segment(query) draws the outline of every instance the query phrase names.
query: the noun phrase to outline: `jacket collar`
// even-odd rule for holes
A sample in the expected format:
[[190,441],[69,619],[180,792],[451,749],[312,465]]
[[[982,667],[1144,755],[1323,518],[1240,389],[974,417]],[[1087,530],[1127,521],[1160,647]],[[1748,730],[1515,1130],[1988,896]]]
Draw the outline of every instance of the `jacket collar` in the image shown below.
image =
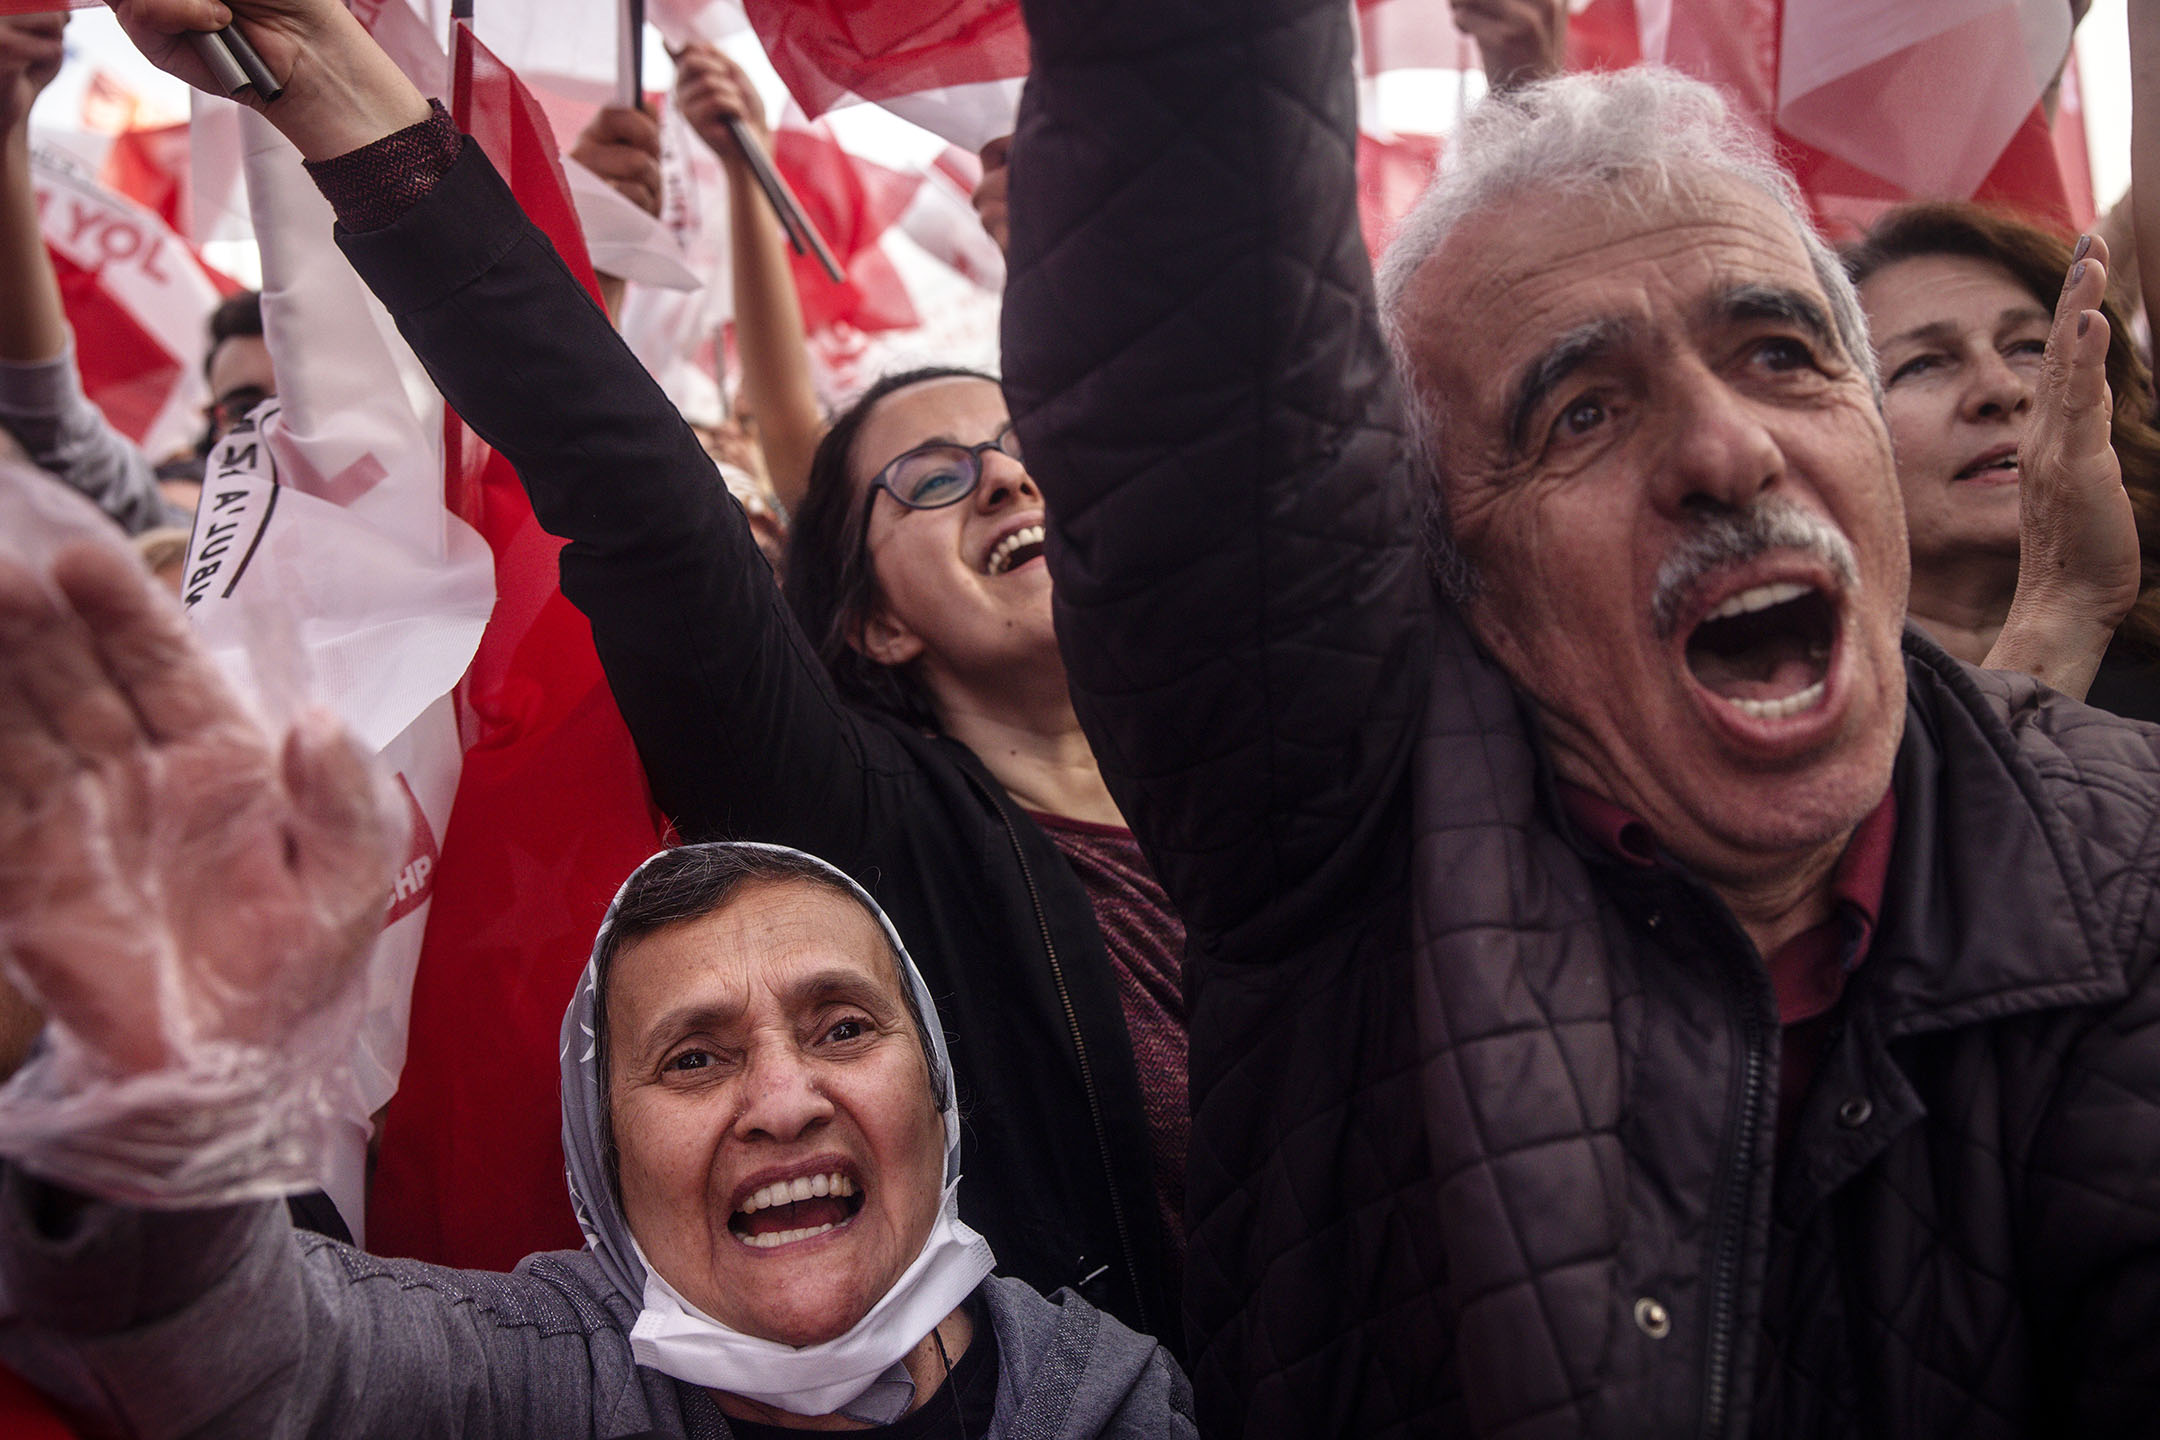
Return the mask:
[[[2127,994],[2122,958],[2106,938],[2079,842],[2071,824],[2045,795],[2039,774],[1967,671],[1918,630],[1906,627],[1907,720],[1892,779],[1898,824],[1864,985],[1858,986],[1884,1039],[1931,1032],[2056,1006],[2101,1002]],[[1623,862],[1578,823],[1565,803],[1532,707],[1518,695],[1523,720],[1532,738],[1540,806],[1576,851],[1620,891],[1638,888],[1643,867]]]
[[1937,1031],[2041,1009],[2120,998],[2127,992],[2122,958],[2105,934],[2083,848],[2069,820],[2047,796],[2039,773],[1968,672],[1917,631],[1907,628],[1908,715],[1893,782],[1901,818],[1865,995],[1886,1039]]

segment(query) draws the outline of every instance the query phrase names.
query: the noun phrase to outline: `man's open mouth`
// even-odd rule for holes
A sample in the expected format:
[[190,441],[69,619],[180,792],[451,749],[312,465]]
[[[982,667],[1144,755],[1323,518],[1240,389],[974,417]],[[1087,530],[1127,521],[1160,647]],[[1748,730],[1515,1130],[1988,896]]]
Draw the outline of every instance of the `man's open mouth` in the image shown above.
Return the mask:
[[729,1229],[744,1243],[756,1248],[771,1248],[822,1235],[853,1219],[860,1212],[865,1198],[854,1180],[844,1173],[834,1172],[773,1182],[754,1191],[729,1218]]
[[1760,720],[1782,719],[1809,711],[1824,701],[1839,617],[1831,597],[1817,587],[1789,580],[1757,585],[1728,598],[1697,623],[1687,638],[1685,656],[1690,671],[1702,686],[1744,715]]

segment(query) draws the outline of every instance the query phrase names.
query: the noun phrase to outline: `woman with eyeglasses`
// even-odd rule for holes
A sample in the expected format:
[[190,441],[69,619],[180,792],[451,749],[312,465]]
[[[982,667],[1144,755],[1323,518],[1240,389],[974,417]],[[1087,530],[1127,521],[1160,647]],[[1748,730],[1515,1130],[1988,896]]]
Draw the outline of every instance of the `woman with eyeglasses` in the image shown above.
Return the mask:
[[[1187,1106],[1179,928],[1106,789],[1072,711],[1051,624],[1040,498],[1018,457],[997,383],[946,370],[887,379],[836,420],[818,452],[789,557],[790,607],[695,436],[520,210],[481,152],[420,96],[335,0],[237,0],[229,7],[278,74],[310,55],[264,115],[297,145],[339,217],[339,241],[459,414],[517,467],[543,527],[568,541],[559,556],[562,592],[591,619],[596,646],[659,803],[684,838],[770,841],[826,857],[864,885],[914,945],[950,1036],[973,1173],[962,1216],[992,1243],[1004,1271],[1046,1292],[1067,1286],[1138,1330],[1174,1343]],[[199,63],[175,30],[213,25],[221,11],[186,0],[122,0],[121,22],[156,61],[200,83]]]

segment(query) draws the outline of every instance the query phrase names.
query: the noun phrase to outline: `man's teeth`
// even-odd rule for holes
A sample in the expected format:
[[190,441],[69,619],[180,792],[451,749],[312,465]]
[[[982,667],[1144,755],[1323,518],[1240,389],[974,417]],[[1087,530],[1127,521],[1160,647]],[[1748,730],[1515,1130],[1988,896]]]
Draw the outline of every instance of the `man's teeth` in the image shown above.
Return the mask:
[[813,1227],[793,1229],[763,1234],[746,1235],[738,1237],[746,1244],[756,1248],[772,1248],[823,1234],[836,1228],[831,1222]]
[[741,1206],[738,1213],[749,1214],[774,1205],[792,1203],[824,1196],[852,1196],[855,1192],[854,1182],[846,1175],[836,1172],[831,1174],[799,1177],[761,1187]]
[[1010,563],[1013,555],[1024,546],[1044,543],[1046,536],[1045,527],[1038,524],[1025,527],[1004,538],[991,552],[986,563],[986,572],[993,576],[1003,573]]
[[1790,582],[1776,582],[1745,590],[1729,598],[1706,616],[1705,620],[1721,620],[1783,604],[1809,593],[1810,587]]
[[1729,697],[1726,702],[1746,715],[1761,719],[1779,719],[1802,713],[1812,708],[1822,700],[1826,689],[1825,681],[1818,681],[1802,690],[1778,700],[1755,700]]

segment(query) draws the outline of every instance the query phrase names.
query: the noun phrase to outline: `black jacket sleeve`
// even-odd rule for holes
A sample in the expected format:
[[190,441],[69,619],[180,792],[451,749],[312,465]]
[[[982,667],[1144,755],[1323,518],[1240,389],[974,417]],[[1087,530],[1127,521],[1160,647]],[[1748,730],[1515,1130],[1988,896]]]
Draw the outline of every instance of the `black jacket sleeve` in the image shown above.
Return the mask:
[[613,694],[636,741],[655,798],[687,839],[746,836],[791,844],[847,863],[904,765],[895,737],[848,709],[786,607],[740,511],[687,425],[523,211],[476,144],[469,142],[436,187],[386,228],[338,235],[348,259],[385,304],[442,393],[468,425],[514,464],[544,529],[569,541],[559,556],[562,592],[589,618]]
[[1341,905],[1402,782],[1427,687],[1433,598],[1418,544],[1421,493],[1405,458],[1402,410],[1377,319],[1357,220],[1352,42],[1347,10],[1335,0],[1029,0],[1033,67],[1012,154],[1012,251],[1003,328],[1006,384],[1033,473],[1048,495],[1059,634],[1079,709],[1105,773],[1199,944],[1239,955],[1272,954]]

